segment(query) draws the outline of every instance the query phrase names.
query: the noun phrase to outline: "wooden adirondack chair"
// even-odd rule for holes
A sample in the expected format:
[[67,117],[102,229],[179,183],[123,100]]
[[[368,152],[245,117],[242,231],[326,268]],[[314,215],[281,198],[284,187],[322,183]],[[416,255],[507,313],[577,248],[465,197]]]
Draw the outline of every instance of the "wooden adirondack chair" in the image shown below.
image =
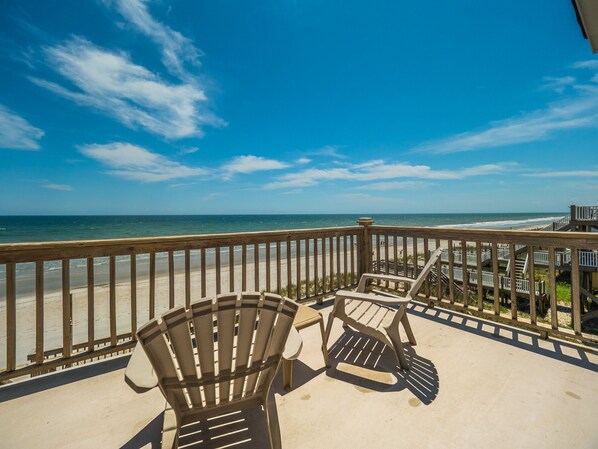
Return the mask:
[[[350,326],[357,330],[380,340],[394,350],[399,367],[409,370],[399,332],[399,323],[403,325],[411,345],[415,345],[416,341],[406,313],[406,306],[416,295],[428,274],[442,252],[442,248],[437,248],[421,271],[416,279],[392,275],[364,273],[361,277],[356,291],[341,290],[336,293],[334,306],[328,320],[325,338],[325,345],[328,341],[334,318],[338,318],[344,322],[343,327]],[[405,297],[396,296],[385,292],[378,292],[366,293],[366,287],[369,280],[380,280],[412,284]]]
[[161,320],[153,319],[138,330],[137,336],[158,378],[158,384],[168,403],[165,415],[162,448],[177,447],[181,425],[256,405],[261,405],[265,411],[271,445],[276,448],[281,447],[280,434],[274,400],[269,395],[270,387],[281,362],[283,350],[297,310],[296,304],[277,295],[267,293],[262,300],[259,293],[232,293],[218,296],[215,301],[208,298],[192,303],[189,309],[177,307],[163,314]]

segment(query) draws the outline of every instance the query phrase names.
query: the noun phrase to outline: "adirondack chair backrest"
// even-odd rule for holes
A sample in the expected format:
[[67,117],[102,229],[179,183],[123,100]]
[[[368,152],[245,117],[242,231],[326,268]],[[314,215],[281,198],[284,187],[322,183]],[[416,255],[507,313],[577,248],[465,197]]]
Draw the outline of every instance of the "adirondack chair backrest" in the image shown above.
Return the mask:
[[412,285],[406,297],[413,299],[417,294],[422,285],[431,269],[441,255],[443,248],[439,247],[433,253],[428,261],[421,270],[416,281]]
[[296,304],[277,295],[267,294],[261,300],[260,293],[222,294],[214,300],[208,298],[192,303],[189,309],[177,307],[163,314],[161,320],[154,319],[139,329],[137,335],[157,375],[160,387],[168,402],[177,413],[206,410],[261,396],[267,393],[282,357],[282,353],[297,310]]

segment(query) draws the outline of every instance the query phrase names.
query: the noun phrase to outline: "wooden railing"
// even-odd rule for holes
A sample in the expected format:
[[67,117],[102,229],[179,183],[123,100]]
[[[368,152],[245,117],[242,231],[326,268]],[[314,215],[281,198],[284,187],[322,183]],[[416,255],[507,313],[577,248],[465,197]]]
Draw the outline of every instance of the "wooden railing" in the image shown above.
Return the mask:
[[[580,291],[587,290],[589,279],[581,275],[579,254],[598,250],[598,233],[568,232],[485,230],[378,226],[370,225],[367,230],[371,235],[373,254],[367,265],[389,274],[407,273],[414,276],[428,259],[430,251],[440,246],[447,250],[448,256],[438,260],[434,277],[438,281],[432,282],[429,278],[419,296],[429,304],[459,310],[471,314],[539,331],[543,335],[552,335],[594,343],[598,342],[598,336],[582,328],[582,316],[592,308]],[[570,297],[557,298],[557,271],[555,254],[557,250],[568,250],[571,254],[570,280],[559,281],[570,284]],[[516,279],[515,270],[506,271],[507,259],[514,260],[517,251],[525,251],[529,260],[528,279]],[[536,250],[547,250],[547,267],[537,266],[532,257]],[[473,260],[452,257],[454,253],[467,254],[476,253],[475,269],[470,269]],[[491,247],[491,260],[488,264],[483,248]]]
[[300,300],[319,299],[341,288],[357,284],[363,228],[356,227],[172,237],[0,245],[0,381],[21,375],[38,373],[127,350],[134,346],[136,327],[175,305],[187,304],[199,298],[236,290],[271,291]]
[[[355,287],[361,273],[375,269],[382,272],[417,276],[432,250],[439,246],[447,249],[448,255],[444,262],[441,258],[420,292],[420,299],[429,304],[460,311],[562,337],[571,337],[583,342],[598,342],[596,336],[587,332],[581,316],[590,308],[581,292],[588,289],[580,270],[579,253],[598,250],[598,233],[497,231],[431,228],[376,226],[371,219],[360,219],[359,226],[319,229],[171,237],[0,245],[0,381],[19,376],[38,373],[127,350],[134,346],[136,327],[175,305],[188,305],[192,300],[236,290],[271,291],[300,300],[320,300],[340,289]],[[505,275],[506,255],[513,261],[517,252],[527,251],[528,256],[539,250],[548,251],[548,269],[530,263],[528,280],[515,280],[515,269]],[[555,255],[557,249],[571,252],[571,302],[557,302]],[[469,256],[464,260],[453,257],[456,252]],[[546,311],[538,300],[548,298]],[[392,288],[397,286],[382,283],[381,287]],[[454,275],[461,269],[461,280]]]
[[598,221],[598,206],[572,206],[574,210],[572,214],[575,218],[575,220],[582,221]]

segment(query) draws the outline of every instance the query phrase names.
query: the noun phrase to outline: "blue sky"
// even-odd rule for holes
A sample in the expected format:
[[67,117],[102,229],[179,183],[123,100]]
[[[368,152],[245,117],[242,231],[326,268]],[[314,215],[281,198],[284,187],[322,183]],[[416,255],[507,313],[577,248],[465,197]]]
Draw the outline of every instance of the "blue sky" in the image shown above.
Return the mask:
[[598,197],[598,59],[582,36],[570,3],[540,0],[489,2],[474,0],[414,2],[410,1],[318,1],[64,0],[60,2],[4,0],[0,18],[0,214],[171,214],[503,212],[566,211],[568,204],[596,204]]

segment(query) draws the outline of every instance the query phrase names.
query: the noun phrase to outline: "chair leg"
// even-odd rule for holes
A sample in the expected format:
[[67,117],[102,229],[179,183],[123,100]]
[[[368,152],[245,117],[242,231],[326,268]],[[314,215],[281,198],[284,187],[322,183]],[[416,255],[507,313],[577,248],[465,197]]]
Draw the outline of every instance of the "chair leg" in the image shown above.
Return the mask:
[[293,364],[293,360],[289,360],[283,359],[282,363],[283,379],[283,388],[288,391],[292,389],[292,380]]
[[401,322],[403,326],[408,337],[409,343],[413,346],[417,345],[416,339],[415,339],[406,311],[401,318]]
[[329,316],[324,336],[323,347],[327,347],[328,342],[330,335],[334,318],[335,318],[334,313],[334,309]]
[[323,317],[320,312],[320,318],[319,320],[320,328],[322,336],[322,351],[324,359],[325,365],[327,367],[329,367],[327,347],[325,343],[326,335],[326,330],[325,330]]
[[405,370],[409,370],[409,368],[404,352],[403,344],[402,344],[398,330],[397,326],[396,329],[387,329],[387,333],[393,345],[394,350],[396,355],[399,367]]
[[264,398],[264,410],[266,414],[266,418],[271,448],[274,449],[282,449],[281,435],[280,430],[278,417],[276,405],[274,395],[272,391]]
[[167,404],[164,414],[164,418],[162,434],[162,449],[172,449],[178,447],[178,437],[180,430],[180,426],[177,419],[176,415],[173,409]]

